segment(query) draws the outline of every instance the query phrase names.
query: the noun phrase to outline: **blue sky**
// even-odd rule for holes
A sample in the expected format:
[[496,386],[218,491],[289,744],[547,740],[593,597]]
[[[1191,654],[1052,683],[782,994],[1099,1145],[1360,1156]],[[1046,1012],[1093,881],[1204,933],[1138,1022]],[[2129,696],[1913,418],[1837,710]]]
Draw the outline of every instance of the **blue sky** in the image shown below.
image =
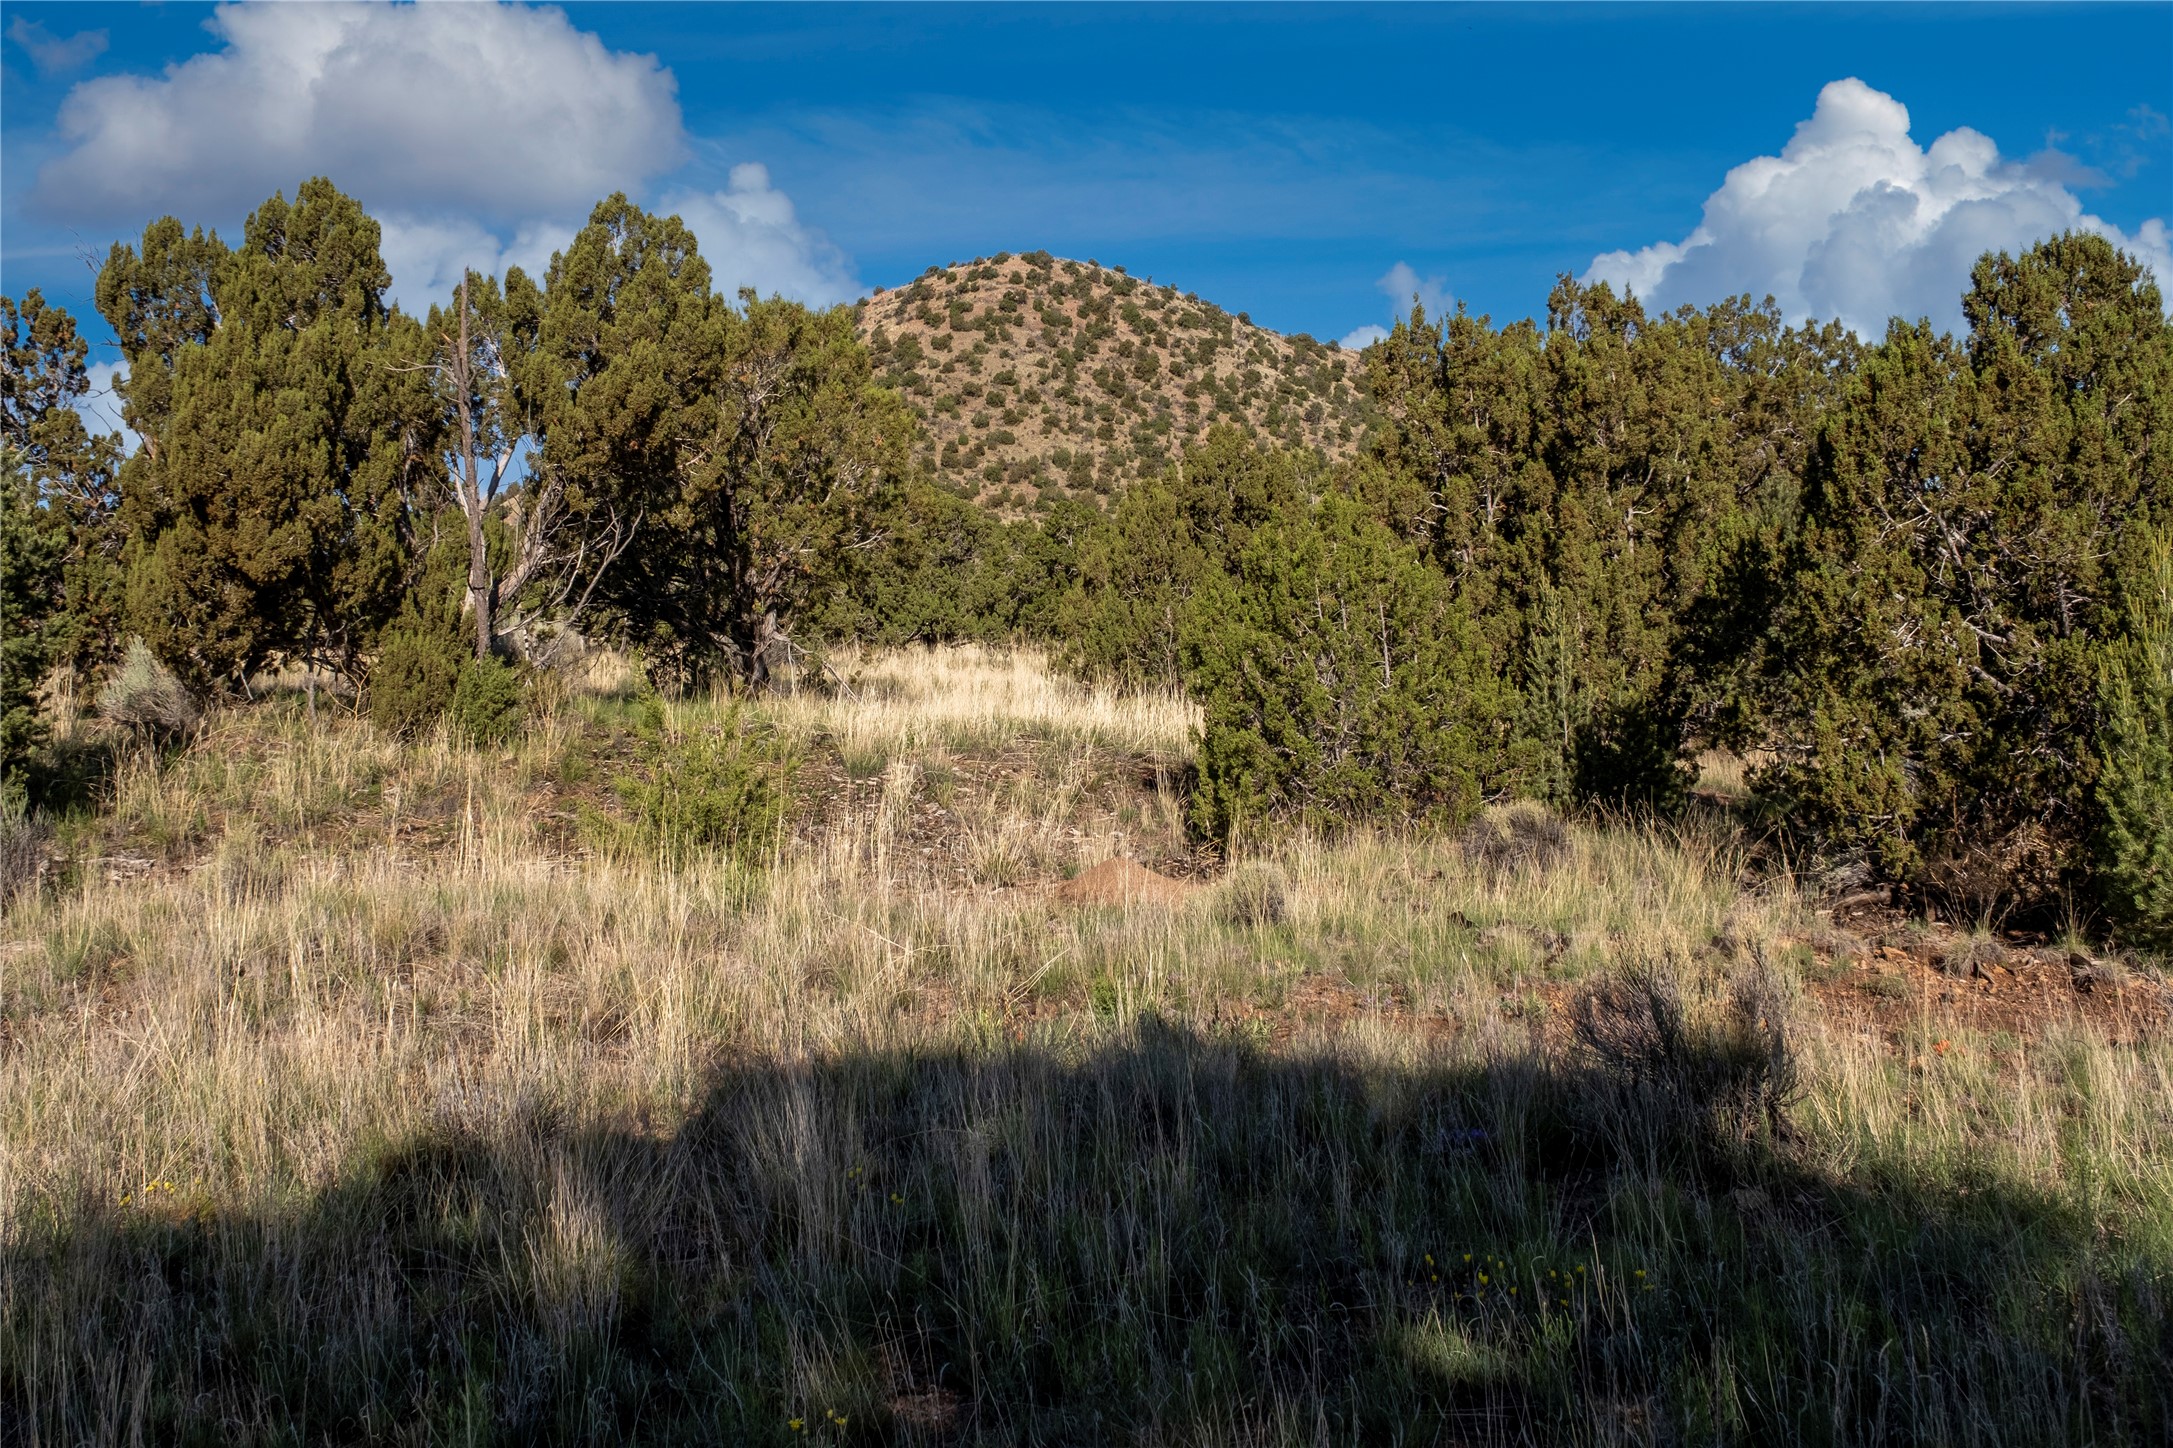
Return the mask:
[[1949,320],[1973,255],[2077,223],[2106,230],[2165,269],[2173,178],[2173,6],[1034,7],[581,5],[536,12],[472,5],[390,9],[0,5],[0,288],[37,286],[87,313],[90,256],[167,210],[234,235],[252,201],[325,170],[381,215],[402,300],[424,303],[466,264],[540,263],[610,189],[686,214],[723,279],[827,303],[975,254],[1042,247],[1176,283],[1275,328],[1360,340],[1414,290],[1507,318],[1537,313],[1556,274],[1606,276],[1670,303],[1748,289],[1873,330],[1895,309]]

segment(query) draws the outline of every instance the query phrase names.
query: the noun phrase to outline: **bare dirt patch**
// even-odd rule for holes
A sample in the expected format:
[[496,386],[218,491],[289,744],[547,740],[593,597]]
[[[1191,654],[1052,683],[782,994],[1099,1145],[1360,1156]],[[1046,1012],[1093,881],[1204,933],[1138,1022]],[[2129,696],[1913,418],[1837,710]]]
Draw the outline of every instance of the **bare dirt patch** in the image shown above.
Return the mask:
[[2047,948],[1906,949],[1884,942],[1849,960],[1823,959],[1805,991],[1836,1027],[1878,1034],[1894,1044],[1925,1024],[2035,1040],[2058,1027],[2085,1025],[2111,1044],[2132,1045],[2165,1032],[2173,1022],[2173,1002],[2165,985],[2112,963]]
[[1072,905],[1126,905],[1138,903],[1176,905],[1185,902],[1201,887],[1195,883],[1162,875],[1127,859],[1115,858],[1099,863],[1060,885],[1052,892],[1055,899]]

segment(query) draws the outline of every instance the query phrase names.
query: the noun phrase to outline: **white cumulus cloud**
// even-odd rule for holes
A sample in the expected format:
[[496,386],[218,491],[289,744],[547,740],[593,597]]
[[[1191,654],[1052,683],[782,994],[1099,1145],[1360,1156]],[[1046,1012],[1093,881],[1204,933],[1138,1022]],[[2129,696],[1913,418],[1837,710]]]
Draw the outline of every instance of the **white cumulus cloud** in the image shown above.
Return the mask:
[[[558,10],[514,4],[221,5],[206,25],[222,45],[151,75],[116,74],[83,81],[64,100],[56,126],[61,152],[40,170],[33,200],[48,215],[65,223],[134,226],[165,212],[227,229],[276,190],[289,194],[309,175],[327,175],[379,218],[394,297],[412,312],[449,297],[466,268],[494,274],[515,263],[539,278],[600,199],[619,190],[641,198],[678,171],[689,155],[673,74],[653,56],[613,51]],[[861,294],[849,260],[818,230],[805,224],[760,164],[735,167],[723,191],[700,190],[682,181],[661,202],[692,225],[722,289],[747,285],[823,306]]]
[[124,452],[133,452],[140,440],[122,421],[122,405],[115,385],[126,378],[125,364],[113,361],[91,361],[86,364],[88,391],[73,404],[87,431],[94,436],[112,433],[120,434]]
[[1415,298],[1431,318],[1445,311],[1453,300],[1443,276],[1422,277],[1407,263],[1399,261],[1375,283],[1389,299],[1392,313],[1398,321],[1405,319]]
[[[1396,323],[1406,320],[1414,300],[1423,307],[1428,317],[1439,317],[1454,303],[1445,278],[1439,275],[1423,277],[1406,262],[1399,260],[1374,285],[1388,298],[1390,318]],[[1364,324],[1340,339],[1340,345],[1347,350],[1360,350],[1387,337],[1391,329],[1378,324]]]
[[512,228],[509,239],[472,217],[379,216],[381,231],[380,252],[393,279],[390,295],[408,312],[422,316],[433,302],[447,302],[468,269],[484,275],[502,275],[507,267],[518,265],[540,284],[554,254],[574,239],[575,226],[554,220],[526,221]]
[[77,84],[61,106],[57,133],[65,151],[40,170],[36,194],[39,204],[66,220],[135,222],[166,211],[195,215],[239,212],[313,174],[324,174],[371,205],[392,212],[450,209],[515,220],[586,205],[677,165],[686,152],[674,77],[653,57],[611,51],[557,10],[505,5],[228,5],[207,22],[224,47],[169,66],[158,76],[115,74]]
[[1921,148],[1911,136],[1908,111],[1897,99],[1851,77],[1828,84],[1779,156],[1760,156],[1735,167],[1705,203],[1702,222],[1686,239],[1596,257],[1584,278],[1628,287],[1652,304],[1707,303],[1731,294],[1772,295],[1788,318],[1838,318],[1864,336],[1882,334],[1888,317],[1927,318],[1951,330],[1961,327],[1960,299],[1974,261],[1987,250],[2017,251],[2064,229],[2098,232],[2150,265],[2163,284],[2173,278],[2173,242],[2162,219],[2145,222],[2132,236],[2086,212],[2059,168],[2004,159],[1990,137],[1959,127]]
[[757,162],[733,166],[727,189],[720,191],[675,191],[662,198],[661,210],[679,215],[696,237],[702,255],[709,263],[717,290],[730,294],[746,286],[765,296],[775,293],[816,307],[853,300],[864,292],[847,257],[821,232],[802,223],[789,196],[773,187],[767,168]]

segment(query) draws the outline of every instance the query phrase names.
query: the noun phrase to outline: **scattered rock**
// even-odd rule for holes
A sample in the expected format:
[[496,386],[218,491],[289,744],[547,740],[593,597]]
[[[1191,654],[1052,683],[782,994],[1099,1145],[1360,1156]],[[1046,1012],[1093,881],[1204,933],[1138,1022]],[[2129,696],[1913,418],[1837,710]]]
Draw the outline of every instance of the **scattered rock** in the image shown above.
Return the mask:
[[1056,887],[1053,898],[1074,905],[1126,905],[1140,903],[1171,905],[1182,903],[1198,888],[1195,884],[1162,875],[1127,859],[1115,858],[1097,864]]
[[146,856],[130,854],[119,854],[110,856],[95,857],[86,863],[102,867],[108,881],[122,882],[145,878],[156,871],[158,862]]

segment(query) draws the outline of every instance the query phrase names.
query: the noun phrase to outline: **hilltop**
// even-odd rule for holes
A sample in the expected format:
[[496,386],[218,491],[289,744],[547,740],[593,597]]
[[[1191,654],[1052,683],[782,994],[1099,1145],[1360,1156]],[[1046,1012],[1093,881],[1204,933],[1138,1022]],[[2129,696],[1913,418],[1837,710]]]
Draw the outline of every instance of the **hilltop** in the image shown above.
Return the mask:
[[1357,354],[1301,334],[1283,337],[1188,293],[1097,264],[1056,258],[1044,251],[991,257],[929,270],[906,287],[880,291],[858,306],[858,328],[884,381],[903,392],[923,421],[922,458],[944,479],[1001,508],[1025,505],[1046,493],[1110,494],[1128,480],[1162,470],[1181,447],[1217,423],[1233,424],[1257,438],[1339,459],[1350,454],[1363,434],[1367,408]]

